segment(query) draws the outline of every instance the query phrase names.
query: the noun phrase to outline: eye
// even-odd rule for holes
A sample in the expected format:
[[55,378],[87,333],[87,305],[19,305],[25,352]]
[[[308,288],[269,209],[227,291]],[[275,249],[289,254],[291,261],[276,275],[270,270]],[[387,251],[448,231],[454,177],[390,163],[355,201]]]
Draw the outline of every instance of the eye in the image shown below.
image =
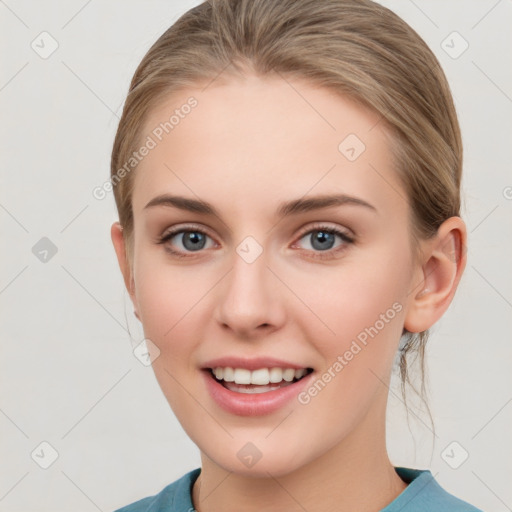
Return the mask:
[[[197,227],[181,227],[181,228],[165,232],[157,241],[158,244],[164,244],[167,251],[179,257],[185,257],[189,256],[188,252],[198,252],[206,248],[212,247],[207,247],[208,243],[208,239],[213,242],[213,239],[203,230]],[[177,246],[178,250],[173,249]]]
[[[353,243],[354,239],[349,233],[333,227],[323,225],[319,225],[309,229],[302,234],[299,240],[306,240],[306,245],[305,250],[316,252],[317,254],[311,255],[316,258],[329,258],[347,248],[347,246]],[[342,242],[336,247],[334,247],[337,237]],[[296,242],[295,246],[300,242]]]
[[[322,259],[330,258],[342,251],[346,249],[348,245],[354,243],[354,238],[347,232],[333,227],[322,225],[318,225],[303,232],[298,240],[306,240],[306,246],[304,250],[313,252],[312,257]],[[215,243],[205,230],[195,226],[183,226],[166,232],[158,238],[157,243],[165,246],[166,251],[177,257],[189,257],[194,255],[190,253],[196,252],[215,246]],[[335,248],[336,237],[340,240],[340,244]],[[297,242],[291,247],[296,247],[299,242]],[[208,247],[208,241],[212,242]]]

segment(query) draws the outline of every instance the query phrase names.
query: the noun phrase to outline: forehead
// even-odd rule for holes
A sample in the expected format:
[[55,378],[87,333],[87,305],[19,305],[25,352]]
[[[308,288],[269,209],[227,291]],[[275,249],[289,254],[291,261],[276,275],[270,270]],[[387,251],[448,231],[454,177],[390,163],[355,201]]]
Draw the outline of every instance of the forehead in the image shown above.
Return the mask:
[[264,202],[313,193],[348,192],[380,202],[384,200],[396,201],[400,183],[394,170],[388,135],[379,115],[330,90],[305,81],[277,76],[263,78],[250,75],[207,84],[173,93],[151,112],[145,123],[142,139],[151,138],[155,145],[138,165],[135,177],[133,200],[134,213],[154,196],[169,192],[198,196],[213,203],[229,201],[230,205],[255,209]]

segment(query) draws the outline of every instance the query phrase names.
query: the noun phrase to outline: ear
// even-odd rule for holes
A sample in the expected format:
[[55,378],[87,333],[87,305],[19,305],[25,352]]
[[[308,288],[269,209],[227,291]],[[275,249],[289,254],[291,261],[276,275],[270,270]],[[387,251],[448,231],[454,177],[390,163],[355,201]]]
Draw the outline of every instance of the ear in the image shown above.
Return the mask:
[[115,222],[111,227],[111,237],[117,257],[118,262],[124,281],[127,290],[134,306],[134,315],[140,320],[137,310],[138,308],[135,293],[135,285],[131,269],[127,257],[125,240],[123,234],[123,228],[119,222]]
[[410,332],[419,332],[424,331],[436,323],[448,308],[453,298],[466,264],[466,249],[467,235],[464,221],[459,217],[450,217],[439,228],[436,236],[423,242],[422,253],[422,260],[419,268],[415,275],[414,287],[410,295],[411,299],[408,303],[408,310],[405,318],[404,327]]

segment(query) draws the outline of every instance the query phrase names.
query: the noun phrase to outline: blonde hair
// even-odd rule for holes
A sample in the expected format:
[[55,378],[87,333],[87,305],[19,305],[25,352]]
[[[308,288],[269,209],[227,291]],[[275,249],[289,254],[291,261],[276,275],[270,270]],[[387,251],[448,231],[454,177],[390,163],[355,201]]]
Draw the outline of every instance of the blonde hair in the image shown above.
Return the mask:
[[[221,73],[226,77],[249,69],[260,76],[275,73],[285,76],[306,79],[312,83],[331,89],[376,112],[391,136],[390,148],[411,209],[411,232],[415,239],[433,237],[442,222],[452,216],[459,216],[462,163],[462,141],[455,108],[447,80],[434,54],[416,32],[391,10],[369,0],[208,0],[189,10],[161,35],[142,59],[132,79],[114,142],[111,161],[111,179],[118,178],[113,189],[127,248],[127,257],[130,262],[133,249],[133,215],[131,202],[134,172],[128,173],[120,181],[118,171],[142,140],[142,129],[149,113],[172,92],[218,78]],[[409,378],[407,354],[412,351],[421,358],[422,396],[424,392],[424,351],[429,332],[409,333],[405,331],[398,356],[403,398],[406,382],[415,389]]]

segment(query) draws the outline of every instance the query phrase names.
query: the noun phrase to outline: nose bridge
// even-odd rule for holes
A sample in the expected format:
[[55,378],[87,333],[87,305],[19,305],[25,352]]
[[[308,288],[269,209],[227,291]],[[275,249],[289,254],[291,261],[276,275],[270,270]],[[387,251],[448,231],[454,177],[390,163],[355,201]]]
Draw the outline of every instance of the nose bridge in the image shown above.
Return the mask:
[[252,236],[246,236],[239,245],[234,248],[232,269],[226,278],[218,309],[218,321],[227,325],[234,330],[249,331],[261,325],[278,325],[280,316],[280,310],[273,280],[275,278],[267,266],[269,262],[266,252],[261,244]]

